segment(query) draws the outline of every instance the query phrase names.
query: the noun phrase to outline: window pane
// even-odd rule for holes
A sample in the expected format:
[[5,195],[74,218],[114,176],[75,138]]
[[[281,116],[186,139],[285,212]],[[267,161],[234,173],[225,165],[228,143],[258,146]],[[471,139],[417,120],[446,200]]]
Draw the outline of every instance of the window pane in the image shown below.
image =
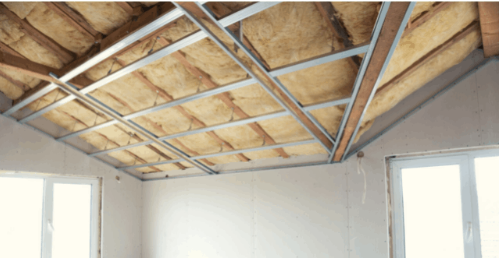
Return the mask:
[[477,186],[479,213],[482,257],[485,258],[499,257],[499,174],[499,157],[489,157],[485,158],[475,158],[475,166]]
[[8,257],[39,258],[41,254],[42,218],[43,190],[43,179],[13,178],[0,178],[0,257]]
[[54,184],[54,192],[53,223],[52,258],[65,258],[69,257],[76,258],[86,258],[90,257],[90,236],[91,202],[91,185],[67,184]]
[[448,166],[426,167],[420,168],[402,169],[403,204],[404,208],[405,250],[406,258],[433,258],[451,257],[455,258],[464,257],[464,250],[462,226],[462,220],[460,180],[460,173],[458,164]]

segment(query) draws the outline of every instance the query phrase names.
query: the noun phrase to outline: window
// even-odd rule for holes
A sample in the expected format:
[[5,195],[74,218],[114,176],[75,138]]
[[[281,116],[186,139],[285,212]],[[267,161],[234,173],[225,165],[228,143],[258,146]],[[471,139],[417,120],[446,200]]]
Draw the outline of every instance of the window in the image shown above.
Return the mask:
[[3,173],[0,177],[0,257],[45,258],[61,258],[65,257],[82,258],[96,258],[98,250],[99,186],[97,179],[85,179],[27,176],[19,174],[8,175]]
[[390,172],[393,227],[392,234],[395,258],[414,258],[418,257],[433,258],[449,257],[464,258],[499,258],[499,150],[486,150],[449,155],[441,155],[430,157],[420,157],[397,159],[392,159]]

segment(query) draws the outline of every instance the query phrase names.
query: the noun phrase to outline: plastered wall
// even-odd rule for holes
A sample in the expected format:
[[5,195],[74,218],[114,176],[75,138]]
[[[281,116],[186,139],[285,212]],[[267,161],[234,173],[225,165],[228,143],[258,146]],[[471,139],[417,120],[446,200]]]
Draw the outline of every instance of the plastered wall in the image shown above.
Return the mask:
[[142,182],[128,175],[120,174],[120,184],[115,178],[117,171],[111,167],[85,155],[69,146],[55,141],[29,127],[18,124],[13,120],[0,115],[0,171],[5,170],[24,172],[33,172],[66,175],[79,175],[103,178],[102,205],[102,257],[136,258],[141,256],[141,211],[142,203],[141,194]]
[[[492,62],[464,80],[364,149],[365,156],[361,162],[366,172],[367,187],[364,187],[364,176],[358,173],[357,157],[353,157],[341,164],[274,170],[236,174],[143,182],[143,199],[142,258],[212,257],[357,257],[382,258],[389,257],[385,176],[385,156],[396,154],[499,144],[499,101],[499,62]],[[483,54],[476,50],[470,57],[430,83],[445,85],[456,79],[481,61]],[[404,100],[394,110],[413,108],[414,102]],[[367,200],[361,202],[365,191]]]

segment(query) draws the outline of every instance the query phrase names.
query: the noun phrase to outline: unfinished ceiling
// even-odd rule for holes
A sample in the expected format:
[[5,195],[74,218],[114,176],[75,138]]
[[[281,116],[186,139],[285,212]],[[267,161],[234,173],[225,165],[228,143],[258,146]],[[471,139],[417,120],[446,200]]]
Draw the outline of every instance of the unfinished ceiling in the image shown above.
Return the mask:
[[[197,160],[207,166],[268,158],[318,154],[329,154],[324,145],[317,142],[256,151],[243,151],[255,147],[300,142],[317,139],[259,84],[253,80],[253,84],[175,105],[167,106],[130,119],[136,124],[158,137],[175,135],[165,142],[192,157],[243,149],[239,154],[210,156]],[[10,55],[46,66],[46,70],[63,75],[80,63],[94,56],[129,34],[175,8],[171,3],[122,3],[72,2],[46,3],[6,2],[0,6],[0,48],[4,53],[2,64]],[[381,7],[381,3],[340,2],[326,3],[282,2],[242,20],[242,40],[270,73],[319,56],[368,45]],[[478,8],[476,3],[461,2],[457,3],[420,2],[415,5],[406,28],[378,85],[377,91],[365,113],[355,140],[369,129],[376,117],[389,110],[406,97],[463,59],[481,44]],[[132,114],[227,85],[231,85],[249,78],[249,74],[210,38],[204,38],[104,85],[89,91],[89,95],[124,116]],[[120,123],[111,124],[112,118],[76,98],[41,114],[47,119],[71,132],[100,150],[107,150],[134,144],[135,147],[106,153],[128,166],[178,159],[178,155],[153,142]],[[296,71],[279,74],[277,78],[302,106],[310,109],[310,113],[331,139],[336,138],[347,104],[340,101],[336,105],[314,106],[321,103],[350,98],[365,50],[360,54]],[[70,82],[81,89],[200,30],[186,15],[181,17],[107,58]],[[0,90],[16,104],[47,85],[52,78],[35,75],[29,71],[33,65],[15,69],[12,65],[0,65]],[[262,74],[251,58],[235,45],[232,39],[206,17],[193,13],[245,64],[255,73]],[[66,98],[68,94],[58,88],[24,106],[33,114]],[[205,4],[220,19],[240,10],[251,7],[252,3],[210,3]],[[185,169],[194,165],[183,161],[135,168],[144,173]],[[191,134],[187,133],[199,129],[277,113],[281,114],[268,119]],[[19,117],[19,112],[11,114],[23,123],[35,117]],[[228,27],[237,34],[241,23],[235,23]],[[100,124],[106,125],[92,130],[80,131]]]

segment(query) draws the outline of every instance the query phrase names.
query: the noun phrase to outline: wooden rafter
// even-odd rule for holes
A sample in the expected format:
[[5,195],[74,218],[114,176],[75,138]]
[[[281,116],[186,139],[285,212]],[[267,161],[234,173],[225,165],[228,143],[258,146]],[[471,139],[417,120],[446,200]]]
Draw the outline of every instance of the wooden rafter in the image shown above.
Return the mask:
[[141,14],[142,12],[142,8],[140,5],[135,7],[132,7],[129,3],[125,2],[116,2],[122,9],[130,15],[133,16],[137,16]]
[[[0,56],[0,67],[7,68],[26,75],[50,82],[56,82],[53,78],[49,76],[49,72],[53,72],[59,76],[62,76],[73,69],[114,44],[130,33],[141,28],[151,22],[159,15],[169,12],[174,6],[170,3],[165,3],[159,6],[155,6],[137,18],[125,24],[102,40],[101,45],[95,45],[84,55],[66,65],[63,69],[59,70],[41,65],[37,63],[27,60],[7,46],[0,44],[1,49]],[[171,23],[157,30],[141,40],[138,40],[118,53],[108,58],[109,59],[123,54],[139,46],[145,41],[155,37],[175,25]],[[48,83],[43,83],[30,90],[13,103],[21,101],[27,97],[32,95],[48,86]],[[88,85],[88,80],[83,74],[70,81],[78,87]],[[5,8],[0,3],[0,9]],[[18,16],[14,14],[16,18]]]
[[0,51],[7,54],[21,58],[25,58],[23,56],[9,46],[0,41]]
[[[87,124],[70,114],[64,111],[58,110],[56,110],[60,113],[66,116],[71,119],[77,123],[82,125],[87,128],[89,127]],[[131,156],[137,161],[141,162],[143,164],[149,163],[147,161],[141,158],[135,154],[127,150],[122,150],[126,153]],[[116,146],[116,147],[120,147],[120,145],[116,142],[108,138],[106,135],[96,132],[97,134],[105,139],[108,144],[110,143]],[[149,167],[157,172],[160,172],[161,170],[153,166]],[[106,146],[107,148],[107,143]]]
[[419,59],[406,69],[381,86],[377,88],[376,94],[383,92],[391,88],[395,84],[403,79],[407,77],[414,72],[419,68],[430,61],[430,60],[449,48],[456,43],[477,29],[479,25],[478,22],[475,21],[468,26],[460,32],[453,36],[453,37],[437,47]]
[[[257,69],[259,72],[265,79],[261,80],[264,85],[261,85],[272,91],[275,92],[276,96],[279,97],[296,116],[299,121],[312,133],[315,138],[319,140],[324,147],[328,149],[332,149],[332,143],[322,132],[307,116],[297,104],[293,100],[289,98],[287,94],[272,81],[272,79],[267,76],[265,72],[260,69],[257,65],[253,63],[253,67]],[[178,2],[184,8],[200,18],[210,20],[212,20],[204,14],[197,5],[190,2]]]
[[[171,54],[175,58],[189,71],[195,76],[200,79],[203,84],[208,88],[216,88],[220,85],[218,85],[210,79],[210,76],[194,66],[186,59],[185,54],[180,51],[177,51]],[[249,118],[250,116],[234,103],[231,98],[229,92],[223,93],[215,95],[230,108],[232,108],[235,114],[242,119],[245,118]],[[271,144],[277,144],[274,140],[258,123],[254,122],[249,124],[250,128],[265,139],[266,143]],[[289,156],[284,150],[283,148],[274,149],[279,155],[287,159]],[[158,43],[164,46],[169,45],[171,42],[161,36]]]
[[[220,2],[213,2],[215,3],[210,3],[211,9],[217,18],[218,19],[222,18],[232,13],[232,12],[224,3]],[[243,33],[243,37],[242,41],[245,46],[260,60],[267,70],[271,69],[267,62],[265,60],[260,54],[254,47],[246,36]],[[234,33],[240,29],[240,22],[233,24],[227,27]],[[178,4],[181,4],[182,6],[186,6],[190,8],[190,10],[197,10],[194,3],[186,2],[182,2]],[[195,13],[197,17],[204,18],[209,22],[212,23],[210,19],[200,10]]]
[[57,14],[63,19],[74,27],[75,29],[93,39],[98,38],[100,33],[94,29],[90,24],[88,24],[84,18],[73,10],[63,2],[45,2],[46,6]]
[[402,37],[404,37],[417,28],[433,17],[441,11],[444,10],[452,4],[452,2],[441,2],[439,3],[438,3],[429,11],[416,18],[415,20],[411,21],[408,23],[408,27],[404,30]]
[[3,71],[0,70],[0,76],[19,88],[24,92],[30,89],[30,87],[21,82],[17,80],[16,80],[3,72]]
[[9,19],[14,21],[20,25],[21,29],[24,33],[28,35],[39,44],[56,56],[61,59],[62,62],[67,63],[71,62],[74,59],[76,55],[63,47],[42,33],[32,26],[24,19],[19,18],[19,17],[2,4],[0,4],[0,12],[6,15]]
[[[153,91],[157,92],[158,96],[162,98],[167,101],[171,101],[175,99],[161,88],[155,85],[147,79],[144,75],[137,71],[131,73],[142,82],[149,88]],[[182,106],[179,105],[174,107],[176,109],[182,114],[189,119],[191,119],[192,123],[200,127],[206,127],[206,124],[194,116],[188,113]],[[227,149],[234,150],[233,146],[229,142],[225,141],[218,136],[215,132],[210,131],[206,133],[213,138],[219,143],[224,145]],[[242,161],[249,161],[249,159],[242,154],[235,155]],[[122,60],[118,58],[118,63],[123,66],[127,64]],[[160,129],[166,136],[167,133],[160,127],[156,129]],[[185,148],[190,150],[191,153],[196,153],[192,150]],[[211,165],[215,165],[208,161]],[[198,153],[194,155],[199,155]]]
[[480,17],[480,21],[484,51],[484,55],[486,58],[495,55],[499,55],[499,2],[478,2],[479,11]]
[[[333,5],[329,2],[315,2],[315,4],[333,35],[336,36],[342,40],[344,47],[349,47],[353,46],[353,44],[349,37],[347,32],[338,20],[335,15],[335,11]],[[360,65],[360,58],[357,56],[353,56],[349,59],[351,64],[357,72]],[[334,49],[331,50],[334,51]]]
[[373,53],[360,86],[357,96],[351,110],[350,116],[347,119],[343,135],[341,139],[339,139],[339,145],[333,159],[335,161],[340,161],[359,121],[360,121],[363,111],[366,106],[372,91],[374,89],[376,82],[380,76],[381,69],[387,58],[400,26],[401,26],[405,14],[410,3],[408,2],[392,2],[390,5],[377,42],[376,43]]

